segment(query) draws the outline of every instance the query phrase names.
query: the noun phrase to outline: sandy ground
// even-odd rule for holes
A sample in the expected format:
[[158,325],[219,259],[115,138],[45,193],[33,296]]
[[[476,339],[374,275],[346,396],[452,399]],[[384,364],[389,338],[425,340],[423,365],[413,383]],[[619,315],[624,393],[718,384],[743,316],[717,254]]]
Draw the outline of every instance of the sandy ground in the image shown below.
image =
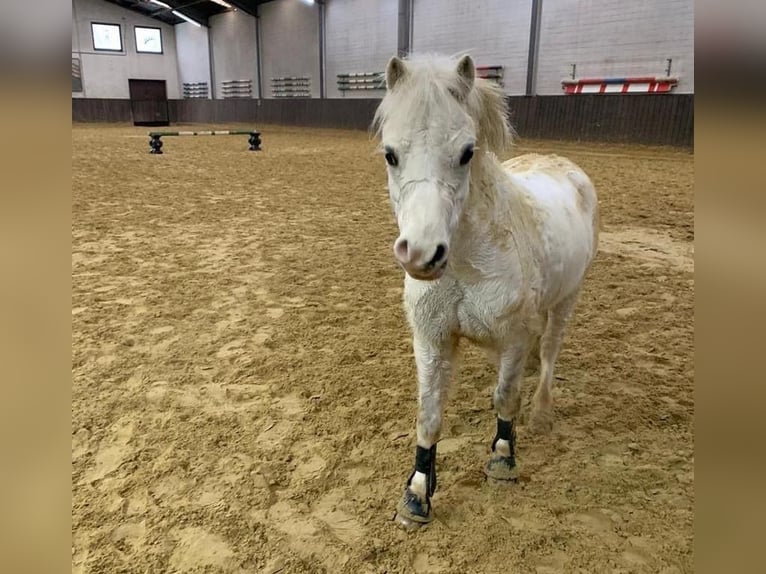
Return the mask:
[[[402,279],[389,250],[396,233],[386,194],[384,164],[366,133],[263,127],[263,152],[247,152],[246,136],[165,138],[165,156],[149,155],[146,128],[73,126],[72,369],[73,572],[422,573],[511,572],[517,573],[691,572],[693,531],[693,155],[674,149],[525,141],[514,151],[554,151],[580,162],[599,188],[602,213],[602,249],[588,279],[558,364],[554,432],[539,437],[518,426],[521,481],[501,490],[484,483],[482,471],[495,429],[490,397],[496,376],[481,353],[467,345],[447,413],[439,452],[435,523],[413,536],[394,527],[391,518],[414,459],[415,371],[409,336],[400,305]],[[531,377],[524,386],[528,401],[535,384]]]

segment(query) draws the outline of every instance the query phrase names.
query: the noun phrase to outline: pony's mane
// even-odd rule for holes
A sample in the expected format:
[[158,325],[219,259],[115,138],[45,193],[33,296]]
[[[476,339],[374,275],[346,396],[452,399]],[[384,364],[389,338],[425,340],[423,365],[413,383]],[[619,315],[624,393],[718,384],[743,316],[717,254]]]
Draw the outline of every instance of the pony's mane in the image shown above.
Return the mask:
[[497,84],[477,77],[470,91],[462,99],[457,95],[465,94],[468,88],[464,79],[456,72],[457,57],[426,54],[409,56],[405,61],[406,72],[386,94],[376,111],[372,126],[378,137],[387,120],[394,114],[401,115],[416,121],[435,107],[453,108],[460,105],[473,118],[477,131],[477,142],[480,147],[498,154],[504,151],[512,144],[513,132],[508,121],[505,94]]

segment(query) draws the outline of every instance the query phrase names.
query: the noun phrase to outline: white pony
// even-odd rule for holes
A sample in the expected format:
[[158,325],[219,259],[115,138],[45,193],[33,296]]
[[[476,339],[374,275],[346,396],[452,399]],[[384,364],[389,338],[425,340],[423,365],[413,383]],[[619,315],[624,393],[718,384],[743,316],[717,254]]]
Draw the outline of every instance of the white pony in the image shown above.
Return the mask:
[[415,466],[397,510],[397,522],[408,530],[433,520],[431,498],[436,488],[435,454],[457,342],[463,337],[489,350],[498,364],[499,378],[493,395],[498,427],[485,473],[491,480],[512,481],[518,477],[514,455],[514,421],[521,407],[520,386],[529,350],[539,345],[540,379],[533,399],[530,426],[548,431],[552,424],[552,378],[565,327],[585,277],[598,248],[598,208],[596,192],[588,176],[575,164],[561,157],[532,154],[520,156],[501,164],[495,155],[511,144],[504,94],[495,84],[476,78],[474,62],[468,55],[458,59],[436,56],[419,56],[404,60],[394,56],[388,63],[385,76],[387,92],[376,112],[374,123],[387,164],[390,197],[400,233],[393,246],[394,255],[405,271],[404,306],[413,337],[419,391]]

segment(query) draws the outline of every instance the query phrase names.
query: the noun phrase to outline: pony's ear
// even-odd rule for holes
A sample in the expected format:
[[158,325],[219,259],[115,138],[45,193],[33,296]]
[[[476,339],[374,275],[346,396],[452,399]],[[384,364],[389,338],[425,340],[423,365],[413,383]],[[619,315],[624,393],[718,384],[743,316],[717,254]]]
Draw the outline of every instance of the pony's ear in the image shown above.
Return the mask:
[[476,73],[475,65],[471,56],[466,54],[460,58],[457,64],[456,70],[461,82],[461,88],[464,92],[461,94],[463,98],[470,92],[473,87],[475,81]]
[[403,60],[396,56],[394,56],[389,61],[386,68],[386,88],[389,90],[393,89],[396,83],[406,75],[407,69]]

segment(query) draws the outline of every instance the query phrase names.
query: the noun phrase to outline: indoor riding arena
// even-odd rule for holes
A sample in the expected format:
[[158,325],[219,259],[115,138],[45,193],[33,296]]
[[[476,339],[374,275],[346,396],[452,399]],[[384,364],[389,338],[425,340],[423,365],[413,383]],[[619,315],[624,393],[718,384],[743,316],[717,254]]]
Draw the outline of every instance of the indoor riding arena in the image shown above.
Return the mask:
[[[339,0],[205,1],[73,0],[72,93],[72,572],[79,573],[648,573],[679,574],[693,571],[694,447],[694,184],[693,153],[694,89],[692,0],[653,0],[627,5],[616,0]],[[441,428],[432,522],[412,532],[398,527],[394,517],[416,457],[418,386],[412,335],[402,303],[405,274],[391,251],[399,232],[389,197],[386,160],[370,124],[386,91],[384,73],[392,56],[418,53],[471,54],[478,76],[503,87],[516,136],[501,161],[529,152],[567,157],[585,170],[599,194],[599,253],[586,276],[556,364],[551,432],[533,432],[527,418],[540,371],[528,366],[516,428],[517,479],[500,485],[484,474],[495,434],[497,367],[480,347],[462,340]]]

